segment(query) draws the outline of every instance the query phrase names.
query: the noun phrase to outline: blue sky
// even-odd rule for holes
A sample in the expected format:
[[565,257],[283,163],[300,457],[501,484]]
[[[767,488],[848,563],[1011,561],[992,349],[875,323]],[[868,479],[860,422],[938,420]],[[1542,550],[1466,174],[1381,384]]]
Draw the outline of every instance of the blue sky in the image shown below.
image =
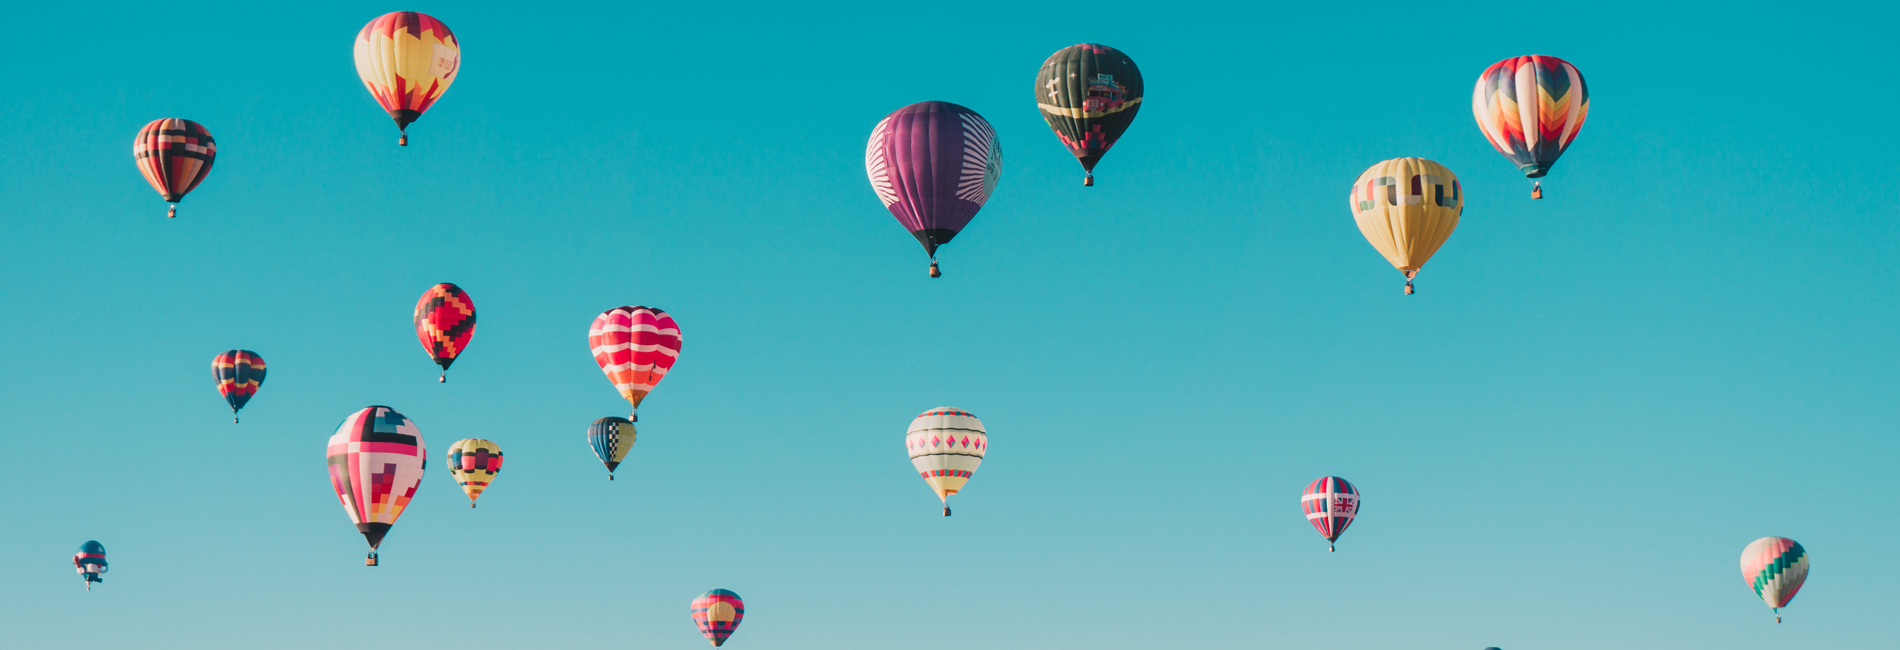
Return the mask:
[[[686,604],[714,586],[738,591],[749,607],[733,649],[1250,647],[1591,649],[1872,647],[1896,637],[1896,360],[1895,89],[1884,78],[1894,8],[1614,4],[1511,8],[1366,4],[1347,9],[1192,3],[629,6],[338,2],[299,8],[241,4],[16,7],[0,118],[16,132],[0,237],[0,403],[8,470],[0,473],[0,628],[17,648],[452,648],[479,637],[494,647],[702,647]],[[886,112],[932,98],[973,107],[997,127],[1006,159],[996,194],[942,253],[944,279],[866,186],[864,138]],[[1517,170],[1488,146],[1469,115],[1471,82],[1492,61],[1532,52],[1566,57],[1590,80],[1590,119],[1535,203]],[[368,404],[391,405],[417,421],[432,454],[428,475],[372,570],[326,479],[321,450],[339,419]],[[1356,232],[1343,198],[1364,167],[1395,156],[1431,157],[1457,172],[1468,194],[1464,222],[1420,276],[1416,296]],[[1084,40],[1120,47],[1144,70],[1145,108],[1090,187],[1034,109],[1031,86],[1043,57]],[[659,306],[676,315],[686,338],[681,361],[642,409],[641,438],[612,484],[582,439],[590,421],[626,410],[588,355],[584,331],[597,312],[626,303]],[[404,147],[353,71],[349,41],[367,20],[399,8],[437,15],[463,40],[463,73]],[[905,458],[901,438],[912,416],[940,404],[971,409],[989,428],[994,449],[947,520]],[[171,221],[128,155],[133,133],[159,116],[201,121],[221,145],[216,168]],[[477,302],[481,326],[445,386],[413,337],[410,309],[435,282],[457,282]],[[1740,548],[1765,534],[1797,538],[1813,556],[1812,577],[1779,626],[1739,578]],[[1357,483],[1367,507],[1332,555],[1299,513],[1300,488],[1328,473]],[[449,443],[464,436],[497,440],[509,462],[474,511],[439,465]],[[235,426],[207,376],[211,356],[237,346],[267,358],[269,379]],[[88,538],[106,544],[114,570],[88,594],[67,559]]]

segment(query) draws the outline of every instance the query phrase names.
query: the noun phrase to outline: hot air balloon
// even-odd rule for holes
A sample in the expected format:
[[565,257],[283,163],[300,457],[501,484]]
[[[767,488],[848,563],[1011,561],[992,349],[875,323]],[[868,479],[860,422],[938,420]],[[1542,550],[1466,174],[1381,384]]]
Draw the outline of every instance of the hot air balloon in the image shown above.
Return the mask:
[[102,544],[96,541],[87,541],[80,547],[78,552],[72,557],[77,573],[83,578],[88,592],[92,583],[102,583],[101,575],[107,572],[109,568],[105,556],[105,550]]
[[206,128],[193,121],[174,118],[154,120],[140,130],[134,141],[135,162],[148,183],[171,204],[167,217],[176,217],[176,204],[203,181],[213,165],[217,152],[216,143]]
[[715,647],[721,646],[733,633],[744,618],[745,610],[743,601],[735,592],[723,589],[712,589],[693,601],[690,608],[691,616],[701,632]]
[[982,461],[987,448],[987,437],[983,424],[971,413],[952,407],[936,407],[917,416],[909,426],[906,437],[906,445],[914,467],[944,503],[943,516],[951,516],[951,511],[947,503],[948,496],[958,493],[972,476]]
[[476,314],[470,297],[455,284],[442,283],[433,286],[420,297],[414,313],[414,322],[418,339],[434,361],[443,371],[438,381],[446,382],[446,371],[468,344],[476,327]]
[[446,25],[435,18],[418,12],[400,11],[383,15],[370,22],[359,32],[354,45],[355,65],[360,78],[377,101],[393,117],[402,133],[398,145],[407,146],[406,127],[416,120],[434,104],[454,81],[459,70],[459,42]]
[[1771,536],[1758,539],[1746,546],[1740,558],[1740,566],[1743,578],[1775,613],[1777,623],[1781,622],[1780,608],[1787,606],[1803,585],[1809,571],[1809,559],[1803,547],[1792,539]]
[[587,436],[590,446],[608,470],[610,481],[614,479],[613,473],[620,464],[635,442],[637,434],[634,423],[626,419],[617,417],[604,417],[597,420],[590,425]]
[[1037,76],[1035,94],[1043,118],[1085,169],[1084,186],[1093,186],[1092,169],[1133,122],[1143,100],[1143,84],[1139,70],[1127,55],[1109,46],[1085,43],[1058,50],[1045,61]]
[[488,440],[471,438],[455,441],[448,450],[448,468],[451,476],[471,500],[471,508],[475,507],[475,501],[495,478],[503,463],[503,454],[498,445]]
[[594,320],[589,333],[589,343],[596,362],[622,396],[631,403],[630,421],[638,422],[637,410],[647,395],[677,361],[682,342],[680,329],[672,317],[660,309],[641,306],[622,306],[603,312]]
[[265,361],[253,351],[233,349],[217,355],[212,364],[216,385],[221,395],[226,399],[234,414],[234,423],[238,422],[237,413],[260,388],[266,374]]
[[1314,481],[1305,488],[1302,498],[1302,507],[1309,522],[1329,543],[1329,552],[1335,551],[1334,543],[1351,523],[1359,510],[1360,496],[1354,487],[1343,478],[1328,476]]
[[[1589,109],[1587,84],[1578,69],[1562,59],[1541,54],[1505,59],[1487,68],[1475,83],[1472,107],[1477,123],[1494,148],[1518,166],[1526,177],[1535,179],[1544,177],[1575,138],[1584,122]],[[1541,183],[1534,181],[1532,199],[1542,198]]]
[[1002,159],[999,141],[991,125],[971,109],[945,102],[930,101],[913,104],[893,112],[876,125],[867,144],[866,169],[874,192],[901,224],[917,238],[931,258],[930,277],[941,277],[934,252],[957,235],[984,205],[999,179]]
[[1460,185],[1455,175],[1441,164],[1421,158],[1395,158],[1375,164],[1356,180],[1349,197],[1349,206],[1363,235],[1390,263],[1406,275],[1405,294],[1414,294],[1413,278],[1450,235],[1458,224],[1463,205]]
[[426,447],[415,423],[390,407],[369,406],[347,416],[327,444],[327,464],[331,482],[350,520],[371,546],[365,565],[378,566],[376,549],[413,497],[426,467]]

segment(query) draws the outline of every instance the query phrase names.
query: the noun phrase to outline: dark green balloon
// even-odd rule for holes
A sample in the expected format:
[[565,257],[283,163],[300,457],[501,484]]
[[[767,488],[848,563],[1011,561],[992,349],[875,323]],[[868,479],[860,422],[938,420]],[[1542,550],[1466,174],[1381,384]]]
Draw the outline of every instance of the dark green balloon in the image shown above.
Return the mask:
[[1078,158],[1085,170],[1085,185],[1092,185],[1092,169],[1129,127],[1140,107],[1143,97],[1143,83],[1137,66],[1126,54],[1107,46],[1085,43],[1062,49],[1047,59],[1038,74],[1036,85],[1037,102],[1045,120],[1067,148]]

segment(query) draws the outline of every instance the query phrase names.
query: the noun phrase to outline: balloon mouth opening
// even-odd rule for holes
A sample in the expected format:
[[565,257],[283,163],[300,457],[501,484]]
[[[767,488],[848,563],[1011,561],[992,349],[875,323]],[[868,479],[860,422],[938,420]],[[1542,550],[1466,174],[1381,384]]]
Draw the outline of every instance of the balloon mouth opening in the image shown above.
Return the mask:
[[1527,178],[1540,178],[1545,176],[1549,171],[1547,167],[1543,167],[1538,165],[1533,164],[1520,167]]

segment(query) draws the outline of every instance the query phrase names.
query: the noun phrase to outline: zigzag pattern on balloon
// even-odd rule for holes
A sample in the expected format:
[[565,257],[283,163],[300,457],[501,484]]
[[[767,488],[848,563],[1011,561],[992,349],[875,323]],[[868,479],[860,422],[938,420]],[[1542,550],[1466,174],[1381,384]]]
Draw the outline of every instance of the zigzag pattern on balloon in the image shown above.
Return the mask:
[[1474,87],[1472,106],[1475,119],[1494,148],[1517,165],[1528,178],[1543,177],[1575,138],[1587,116],[1589,105],[1587,84],[1578,69],[1562,59],[1541,54],[1506,59],[1490,66],[1481,74]]
[[416,12],[400,11],[380,16],[363,27],[355,41],[354,55],[357,71],[365,86],[401,128],[405,128],[433,105],[453,82],[459,70],[459,46],[454,35],[444,23],[430,16]]
[[1740,559],[1741,572],[1745,580],[1769,607],[1777,609],[1785,606],[1798,593],[1808,573],[1809,561],[1804,549],[1796,540],[1780,537],[1764,537],[1749,544],[1744,550]]
[[451,283],[442,283],[433,286],[420,297],[416,305],[413,317],[417,338],[433,360],[445,372],[470,342],[477,325],[476,312],[471,299],[462,289]]
[[962,490],[981,463],[987,450],[987,434],[980,420],[968,412],[950,407],[940,407],[923,413],[913,420],[906,433],[906,447],[915,469],[942,501]]

